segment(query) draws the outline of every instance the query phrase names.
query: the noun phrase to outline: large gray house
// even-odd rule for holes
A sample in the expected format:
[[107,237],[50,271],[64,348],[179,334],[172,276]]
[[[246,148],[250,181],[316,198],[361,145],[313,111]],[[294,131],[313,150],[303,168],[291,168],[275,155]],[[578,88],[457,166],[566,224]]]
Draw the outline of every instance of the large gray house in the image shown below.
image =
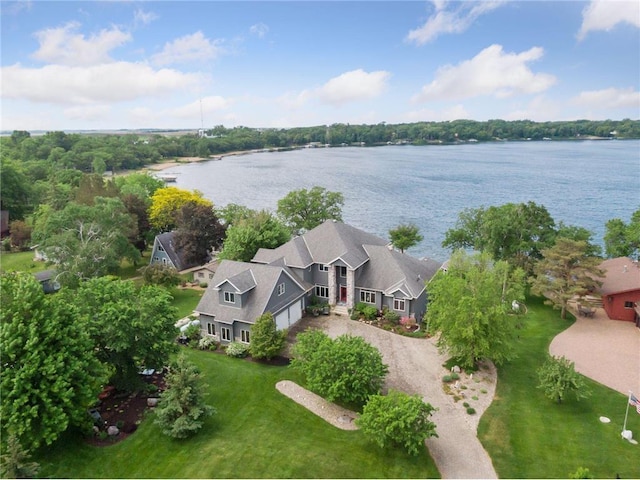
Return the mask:
[[234,340],[249,343],[251,326],[259,316],[266,312],[273,313],[279,329],[290,327],[300,319],[312,295],[345,312],[359,302],[373,305],[380,310],[386,307],[402,316],[415,317],[419,322],[426,310],[427,299],[426,284],[440,268],[440,263],[429,259],[419,259],[394,250],[386,240],[343,223],[330,220],[275,249],[260,249],[250,263],[226,261],[221,263],[196,309],[199,314],[203,334],[212,336],[225,343]]

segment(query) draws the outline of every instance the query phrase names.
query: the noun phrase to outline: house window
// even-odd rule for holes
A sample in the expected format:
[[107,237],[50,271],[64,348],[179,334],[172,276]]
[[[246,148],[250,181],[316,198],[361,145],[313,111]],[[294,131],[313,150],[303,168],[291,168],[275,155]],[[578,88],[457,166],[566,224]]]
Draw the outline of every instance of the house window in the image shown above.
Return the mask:
[[221,330],[221,336],[223,341],[231,341],[231,338],[230,329],[226,327],[222,327]]
[[629,301],[625,301],[624,303],[624,307],[626,308],[633,309],[633,302]]
[[347,275],[347,268],[343,266],[340,266],[339,269],[339,273],[340,277],[345,278]]
[[376,296],[375,292],[370,291],[366,290],[361,290],[360,293],[360,301],[362,302],[374,304],[376,303]]
[[160,244],[158,244],[158,249],[159,251],[163,251],[163,252],[165,251],[162,245]]
[[318,267],[319,271],[324,272],[328,272],[329,270],[329,266],[325,264],[319,264]]
[[328,287],[319,285],[316,285],[315,290],[315,294],[317,297],[328,298],[329,296],[329,291]]
[[405,299],[394,299],[394,310],[401,311],[405,311]]
[[164,266],[165,265],[167,264],[167,260],[166,258],[162,258],[162,262]]
[[204,278],[204,273],[202,272],[198,272],[198,277],[200,278]]
[[209,275],[208,273],[209,279],[213,279],[213,273],[209,273]]
[[208,335],[215,336],[216,334],[215,324],[213,323],[208,322],[207,325],[207,331]]
[[241,341],[245,343],[250,343],[250,332],[247,330],[241,330]]
[[285,283],[280,283],[277,287],[277,295],[280,296],[284,294],[285,292]]
[[228,303],[235,303],[235,294],[232,292],[224,292],[224,301]]

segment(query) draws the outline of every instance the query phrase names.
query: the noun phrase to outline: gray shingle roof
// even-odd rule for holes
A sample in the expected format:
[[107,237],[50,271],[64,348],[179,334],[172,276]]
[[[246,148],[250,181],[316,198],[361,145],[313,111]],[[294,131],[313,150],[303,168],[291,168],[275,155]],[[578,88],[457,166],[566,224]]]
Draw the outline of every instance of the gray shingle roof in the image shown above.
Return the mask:
[[400,290],[412,298],[417,298],[424,289],[426,284],[437,272],[441,264],[433,259],[419,259],[391,249],[385,246],[371,245],[365,245],[364,248],[370,259],[356,283],[357,287],[381,291],[388,295],[392,295],[395,291]]
[[298,268],[305,268],[314,263],[328,264],[340,259],[352,268],[357,268],[368,260],[368,256],[362,245],[387,245],[388,241],[358,229],[349,225],[331,220],[327,220],[317,227],[273,250],[263,249],[259,250],[252,261],[262,263],[270,263],[280,258],[284,258],[286,265]]
[[[223,260],[219,266],[210,284],[195,310],[200,313],[214,315],[216,320],[225,323],[231,323],[235,320],[252,323],[263,314],[282,275],[289,276],[300,287],[287,292],[278,299],[278,303],[271,310],[274,315],[294,301],[313,286],[301,281],[298,277],[291,273],[287,267]],[[218,287],[227,281],[234,279],[246,287],[249,277],[254,283],[254,287],[245,291],[242,308],[220,304]]]
[[168,232],[156,236],[156,238],[169,257],[176,269],[176,270],[181,271],[198,266],[198,263],[187,263],[183,256],[175,247],[175,237],[176,231]]

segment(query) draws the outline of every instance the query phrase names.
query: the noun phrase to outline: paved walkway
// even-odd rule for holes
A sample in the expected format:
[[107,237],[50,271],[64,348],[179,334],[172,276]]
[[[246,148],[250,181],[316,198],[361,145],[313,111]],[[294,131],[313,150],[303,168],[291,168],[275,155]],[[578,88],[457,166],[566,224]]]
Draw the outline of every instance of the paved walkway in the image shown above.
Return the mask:
[[[443,478],[498,478],[490,458],[477,437],[477,425],[484,409],[476,407],[477,415],[467,415],[461,405],[455,403],[451,396],[445,394],[442,387],[442,376],[448,373],[442,366],[447,358],[438,353],[434,340],[419,339],[400,336],[375,327],[341,317],[332,316],[322,317],[305,317],[293,327],[289,339],[294,338],[296,333],[309,327],[322,329],[332,338],[347,333],[360,336],[380,350],[384,361],[390,367],[384,388],[392,388],[410,394],[420,394],[426,402],[439,409],[432,416],[439,437],[426,439],[426,444]],[[495,381],[481,385],[487,392],[484,404],[488,405],[493,397],[495,390]]]
[[[564,356],[575,363],[576,371],[592,379],[625,395],[632,391],[636,396],[640,396],[640,330],[632,322],[609,320],[602,308],[598,308],[593,318],[588,318],[577,316],[577,321],[570,327],[556,336],[552,341],[549,348],[550,354],[556,356]],[[575,305],[571,307],[572,313],[576,314]]]

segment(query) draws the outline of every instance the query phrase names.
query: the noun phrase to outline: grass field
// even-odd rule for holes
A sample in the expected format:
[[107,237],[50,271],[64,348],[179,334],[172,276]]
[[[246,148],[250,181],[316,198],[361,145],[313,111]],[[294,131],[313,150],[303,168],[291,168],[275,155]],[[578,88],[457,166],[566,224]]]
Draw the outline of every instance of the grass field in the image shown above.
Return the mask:
[[[559,313],[543,305],[539,299],[528,302],[528,315],[518,343],[519,358],[498,369],[498,381],[495,400],[481,419],[479,430],[479,437],[490,455],[500,478],[565,478],[580,467],[587,467],[595,478],[615,478],[617,473],[622,478],[640,478],[640,445],[632,445],[620,437],[626,409],[627,397],[600,384],[587,380],[593,396],[578,402],[573,399],[558,404],[546,398],[537,386],[537,368],[544,360],[553,337],[571,325],[574,320],[560,320]],[[627,428],[633,431],[635,437],[640,437],[640,417],[633,407],[629,409]],[[601,415],[611,419],[611,423],[605,425],[598,420]]]
[[399,450],[383,450],[366,440],[359,431],[343,431],[332,426],[281,394],[275,389],[275,383],[282,379],[300,380],[290,368],[267,366],[208,352],[185,350],[191,360],[199,366],[208,384],[207,401],[219,411],[194,438],[183,441],[173,440],[163,435],[152,422],[153,414],[149,415],[135,434],[122,442],[103,448],[87,446],[78,436],[68,434],[51,447],[43,449],[33,458],[41,464],[41,476],[61,478],[221,478],[436,478],[440,475],[427,452],[414,458]]
[[175,287],[170,289],[170,291],[174,298],[173,305],[178,310],[176,319],[181,319],[191,314],[197,305],[204,292],[203,290],[187,289],[182,289]]
[[0,255],[0,268],[2,272],[20,271],[33,273],[47,269],[45,262],[39,261],[34,261],[34,251],[27,251],[25,252],[18,252],[14,253],[2,252]]

